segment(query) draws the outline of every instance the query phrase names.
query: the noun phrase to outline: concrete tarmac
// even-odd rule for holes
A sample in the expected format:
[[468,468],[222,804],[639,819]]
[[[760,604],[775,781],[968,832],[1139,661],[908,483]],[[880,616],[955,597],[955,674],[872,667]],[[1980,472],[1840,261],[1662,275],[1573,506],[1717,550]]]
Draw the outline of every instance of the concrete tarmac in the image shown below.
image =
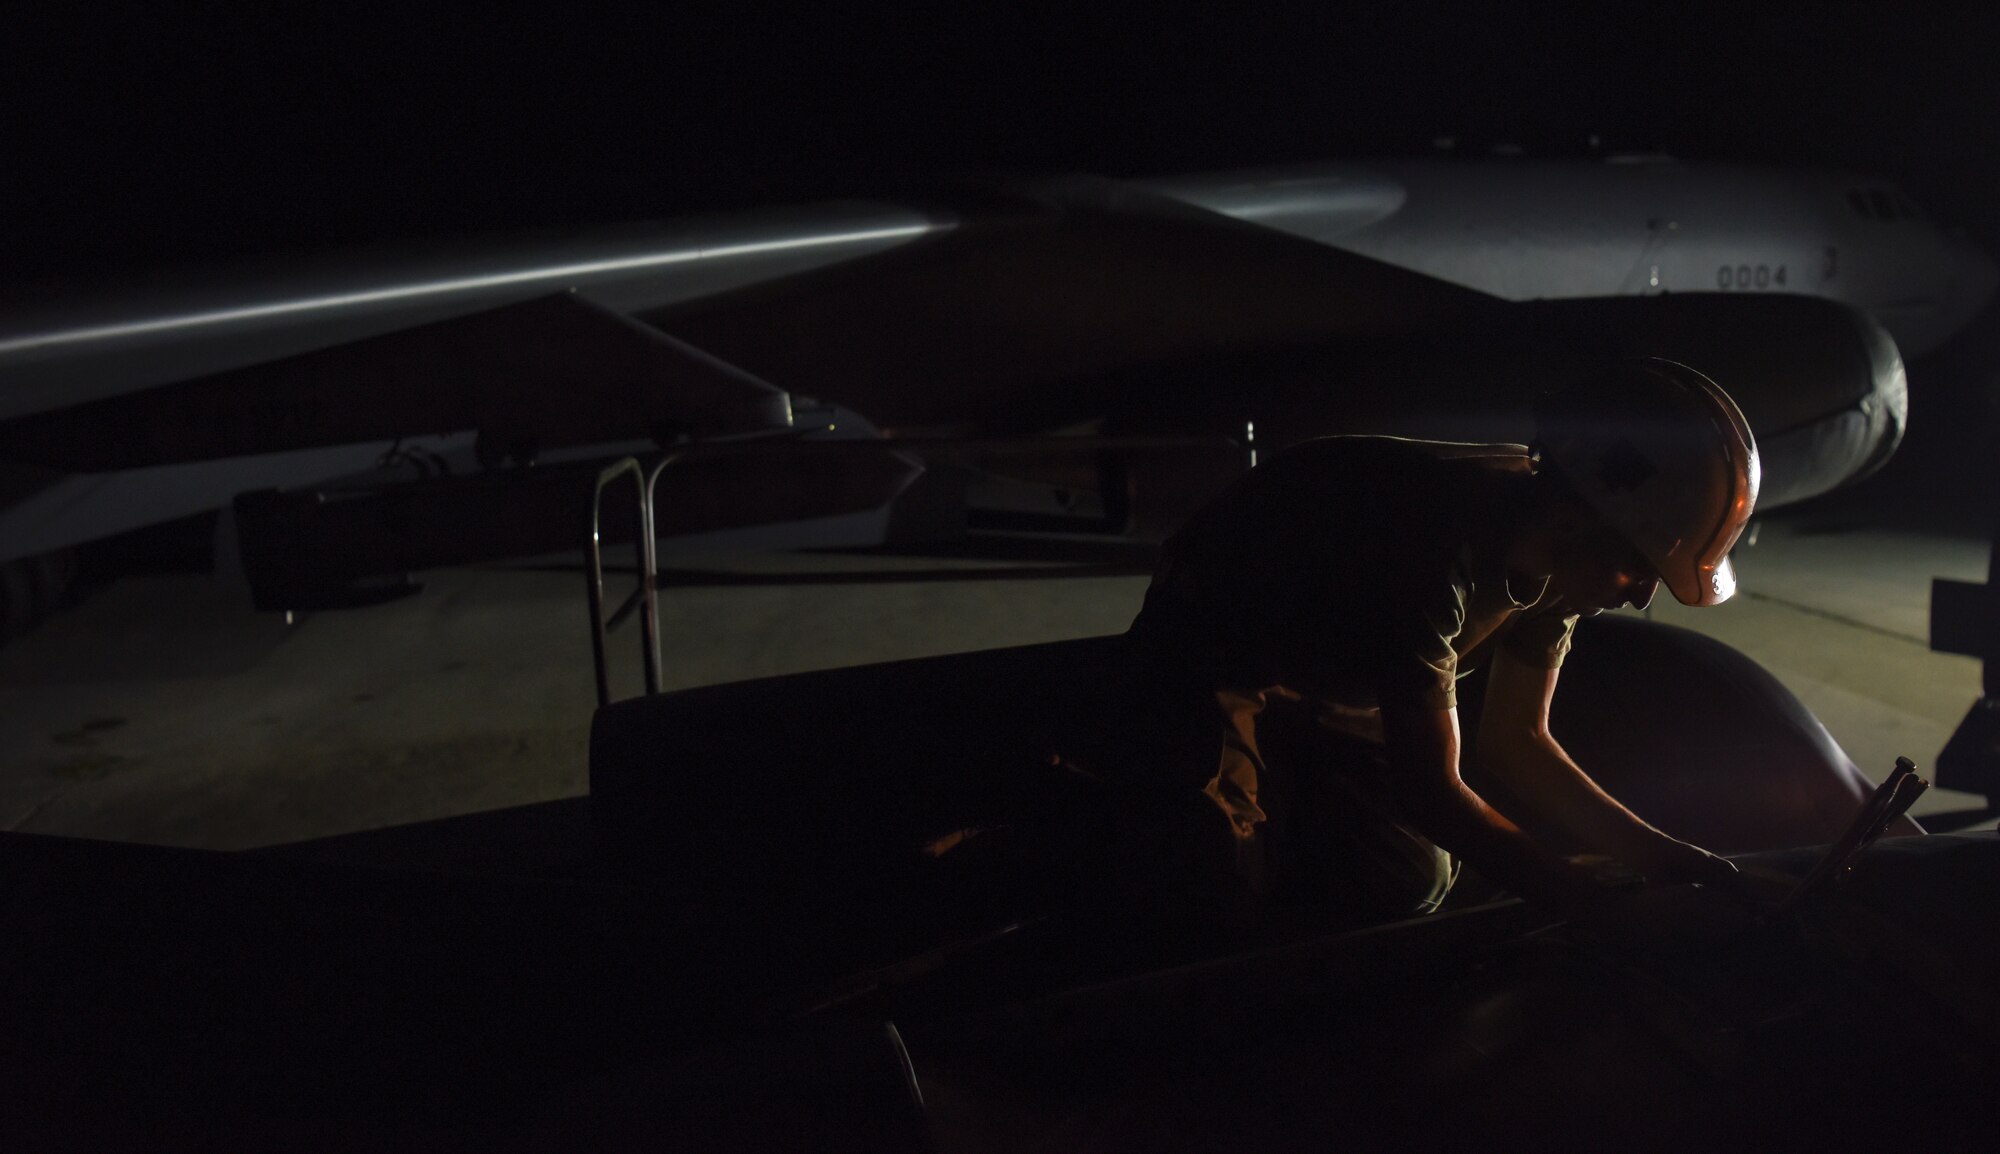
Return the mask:
[[[430,573],[423,595],[374,609],[311,615],[295,623],[251,611],[241,587],[204,576],[129,577],[100,587],[0,652],[0,824],[16,830],[211,848],[250,848],[582,794],[593,691],[583,576],[571,559]],[[665,544],[661,603],[667,689],[847,665],[1120,632],[1136,611],[1146,584],[1142,556],[1066,563],[949,556],[690,552]],[[1979,690],[1978,661],[1930,652],[1926,637],[1930,578],[1984,579],[1987,545],[1982,539],[1873,526],[1830,531],[1780,515],[1737,555],[1744,593],[1725,607],[1691,611],[1660,597],[1653,617],[1722,638],[1765,664],[1804,700],[1863,769],[1879,779],[1900,753],[1928,767]],[[637,627],[629,624],[612,637],[611,656],[620,695],[638,690]],[[1969,809],[1982,799],[1933,790],[1916,812]]]

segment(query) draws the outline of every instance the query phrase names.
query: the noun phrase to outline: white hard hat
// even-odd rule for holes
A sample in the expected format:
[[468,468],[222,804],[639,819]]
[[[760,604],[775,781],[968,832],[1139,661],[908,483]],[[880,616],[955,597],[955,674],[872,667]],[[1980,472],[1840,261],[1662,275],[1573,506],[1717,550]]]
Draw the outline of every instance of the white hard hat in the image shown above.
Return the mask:
[[1736,580],[1728,556],[1752,513],[1761,477],[1755,441],[1738,407],[1712,380],[1690,367],[1657,357],[1620,365],[1612,371],[1549,396],[1535,407],[1540,461],[1647,558],[1674,598],[1687,605],[1719,605],[1735,592]]

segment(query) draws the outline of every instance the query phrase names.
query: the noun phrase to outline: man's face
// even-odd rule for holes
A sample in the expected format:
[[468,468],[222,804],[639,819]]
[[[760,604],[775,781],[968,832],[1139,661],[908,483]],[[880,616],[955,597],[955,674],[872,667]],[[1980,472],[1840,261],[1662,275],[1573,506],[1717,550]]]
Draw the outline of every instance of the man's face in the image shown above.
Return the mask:
[[1610,528],[1597,524],[1574,533],[1557,557],[1550,585],[1566,604],[1587,616],[1628,605],[1644,610],[1657,590],[1659,579],[1645,556]]

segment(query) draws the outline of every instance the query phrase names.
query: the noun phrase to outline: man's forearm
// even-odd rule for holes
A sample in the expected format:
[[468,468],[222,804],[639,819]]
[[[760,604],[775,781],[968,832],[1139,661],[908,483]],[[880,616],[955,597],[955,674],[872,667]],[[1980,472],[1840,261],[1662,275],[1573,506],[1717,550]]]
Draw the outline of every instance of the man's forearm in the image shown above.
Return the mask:
[[1464,859],[1483,874],[1534,900],[1565,909],[1589,887],[1586,873],[1537,844],[1463,783],[1458,772],[1458,726],[1454,710],[1399,709],[1384,707],[1383,721],[1397,802],[1417,829],[1444,849]]
[[1515,798],[1538,817],[1556,826],[1591,852],[1603,853],[1639,867],[1659,843],[1672,839],[1637,816],[1598,786],[1550,736],[1534,736],[1488,748],[1483,743],[1478,752],[1480,765],[1500,781]]

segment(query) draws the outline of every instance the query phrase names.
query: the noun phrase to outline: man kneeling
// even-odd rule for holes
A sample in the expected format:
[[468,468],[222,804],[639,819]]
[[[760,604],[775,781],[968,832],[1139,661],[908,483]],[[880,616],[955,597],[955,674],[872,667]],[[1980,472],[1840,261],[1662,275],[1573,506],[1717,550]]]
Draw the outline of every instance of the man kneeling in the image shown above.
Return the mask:
[[[1490,668],[1474,758],[1519,804],[1581,845],[1660,881],[1726,881],[1735,871],[1728,861],[1659,831],[1604,792],[1565,753],[1548,728],[1550,705],[1577,618],[1628,605],[1644,609],[1661,582],[1685,605],[1718,605],[1735,591],[1729,555],[1754,506],[1760,469],[1753,438],[1737,406],[1703,374],[1657,358],[1620,366],[1539,404],[1535,447],[1341,436],[1300,443],[1249,473],[1169,540],[1130,637],[1150,673],[1213,718],[1213,771],[1202,790],[1226,821],[1238,876],[1253,894],[1331,902],[1377,920],[1436,910],[1457,876],[1455,857],[1527,898],[1571,910],[1601,891],[1589,870],[1539,844],[1462,782],[1455,682],[1473,668]],[[1260,734],[1283,711],[1310,716],[1312,756],[1265,760]]]

